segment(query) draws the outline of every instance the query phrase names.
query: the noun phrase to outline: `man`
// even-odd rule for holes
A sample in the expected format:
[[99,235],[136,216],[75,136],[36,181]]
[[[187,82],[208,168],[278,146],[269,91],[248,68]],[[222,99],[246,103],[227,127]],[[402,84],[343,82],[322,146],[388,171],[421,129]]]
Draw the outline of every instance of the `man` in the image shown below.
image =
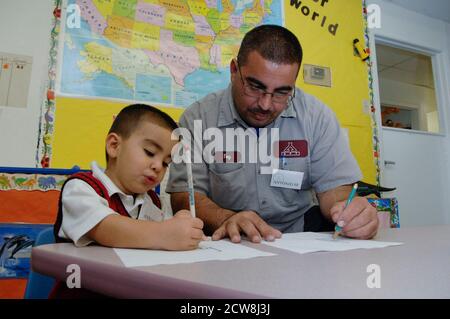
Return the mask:
[[[214,241],[228,236],[233,242],[240,242],[242,233],[253,242],[260,242],[262,238],[271,241],[281,237],[281,232],[322,231],[331,231],[336,223],[343,228],[343,236],[365,239],[372,238],[376,235],[378,224],[377,212],[364,197],[355,197],[349,206],[344,207],[353,183],[361,179],[361,173],[333,112],[321,102],[295,87],[302,59],[302,48],[296,36],[282,26],[264,25],[255,28],[247,33],[242,42],[237,59],[230,62],[231,84],[226,90],[211,94],[190,106],[181,117],[180,124],[192,133],[197,147],[208,142],[195,140],[195,121],[201,125],[203,134],[210,128],[216,128],[225,134],[226,129],[246,129],[247,138],[253,132],[256,141],[243,151],[228,141],[222,149],[217,148],[212,151],[215,162],[206,161],[204,152],[201,164],[194,161],[193,170],[197,216],[205,222],[205,232],[211,233]],[[171,194],[172,208],[176,211],[189,208],[185,164],[172,164],[169,181],[166,191]],[[280,161],[279,171],[267,174],[261,161],[249,162],[248,156],[253,154],[255,145],[259,148],[267,146],[275,153],[273,158]],[[266,131],[278,130],[279,141]]]

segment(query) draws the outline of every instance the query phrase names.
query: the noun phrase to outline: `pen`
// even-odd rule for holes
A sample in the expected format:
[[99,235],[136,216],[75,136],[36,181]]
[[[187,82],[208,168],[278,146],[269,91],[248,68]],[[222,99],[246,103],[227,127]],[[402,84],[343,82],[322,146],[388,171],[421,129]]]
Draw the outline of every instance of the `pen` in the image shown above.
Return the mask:
[[[355,183],[353,186],[353,188],[349,196],[345,205],[344,209],[348,206],[354,197],[356,193],[358,187],[358,183]],[[335,239],[339,236],[342,231],[342,227],[336,224],[334,233],[333,235],[333,239]]]
[[186,161],[187,175],[188,181],[189,199],[190,211],[192,215],[192,217],[196,217],[195,203],[194,190],[193,182],[192,165],[190,158],[190,149],[188,145],[184,143],[184,147],[187,155],[186,156]]

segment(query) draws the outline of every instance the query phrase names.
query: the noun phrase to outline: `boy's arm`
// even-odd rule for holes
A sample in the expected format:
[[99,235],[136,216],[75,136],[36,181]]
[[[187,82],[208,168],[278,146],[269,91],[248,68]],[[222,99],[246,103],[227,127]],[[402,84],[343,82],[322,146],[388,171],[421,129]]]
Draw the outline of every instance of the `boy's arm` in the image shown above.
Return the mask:
[[61,195],[63,217],[61,227],[62,234],[65,238],[73,240],[76,246],[84,246],[94,241],[105,246],[123,248],[143,248],[152,249],[185,250],[196,248],[203,235],[202,228],[204,223],[199,219],[192,218],[189,212],[181,212],[171,219],[161,222],[137,220],[114,213],[108,205],[107,201],[96,193],[94,189],[82,180],[75,179],[68,181],[65,185]]
[[173,250],[188,250],[197,248],[198,244],[203,237],[203,223],[201,220],[192,218],[189,212],[183,211],[171,218],[171,219],[161,222],[137,220],[119,215],[110,215],[106,217],[87,233],[88,237],[101,245],[106,246],[120,248],[137,248],[150,249]]

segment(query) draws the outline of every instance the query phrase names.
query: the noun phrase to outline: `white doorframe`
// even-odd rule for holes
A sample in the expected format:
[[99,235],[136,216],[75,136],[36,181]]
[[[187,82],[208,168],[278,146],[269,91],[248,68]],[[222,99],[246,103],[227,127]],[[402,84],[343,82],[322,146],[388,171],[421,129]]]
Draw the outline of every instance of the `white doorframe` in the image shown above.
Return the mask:
[[379,154],[380,183],[383,187],[387,185],[383,185],[384,161],[384,157],[382,135],[382,129],[381,108],[381,104],[379,92],[380,92],[379,87],[378,69],[377,64],[375,35],[372,32],[369,36],[370,59],[372,64],[370,70],[372,77],[373,101],[375,109],[375,116],[376,126],[378,134]]

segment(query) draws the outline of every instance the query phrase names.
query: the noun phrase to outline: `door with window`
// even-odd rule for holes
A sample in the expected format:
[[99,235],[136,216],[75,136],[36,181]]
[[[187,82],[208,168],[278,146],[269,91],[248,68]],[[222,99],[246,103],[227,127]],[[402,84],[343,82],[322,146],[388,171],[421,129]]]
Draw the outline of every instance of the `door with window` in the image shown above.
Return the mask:
[[446,140],[443,128],[443,120],[437,98],[435,66],[436,54],[393,42],[375,39],[376,59],[376,71],[378,79],[378,96],[381,115],[380,117],[382,154],[381,168],[382,172],[381,185],[389,187],[396,187],[397,191],[388,194],[398,199],[401,226],[411,226],[441,224],[445,222],[445,214],[446,210],[445,199],[448,194],[444,194],[445,186],[447,181]]

